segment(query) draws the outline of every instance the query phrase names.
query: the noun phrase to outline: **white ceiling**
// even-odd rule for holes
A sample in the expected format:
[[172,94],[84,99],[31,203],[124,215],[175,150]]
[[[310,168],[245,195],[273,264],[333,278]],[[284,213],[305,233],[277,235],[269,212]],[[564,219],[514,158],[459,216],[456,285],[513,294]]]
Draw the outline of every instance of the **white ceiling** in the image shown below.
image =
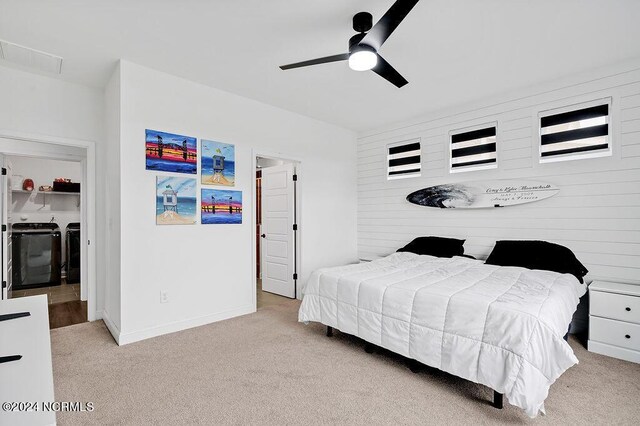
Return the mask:
[[410,81],[408,85],[399,90],[371,72],[352,72],[345,62],[282,72],[277,65],[346,52],[348,39],[352,35],[351,18],[357,11],[370,11],[376,21],[394,0],[102,0],[0,0],[0,38],[64,57],[62,78],[95,87],[104,86],[119,57],[130,61],[355,130],[367,130],[429,112],[582,71],[640,57],[640,0],[422,0],[382,48],[380,53]]

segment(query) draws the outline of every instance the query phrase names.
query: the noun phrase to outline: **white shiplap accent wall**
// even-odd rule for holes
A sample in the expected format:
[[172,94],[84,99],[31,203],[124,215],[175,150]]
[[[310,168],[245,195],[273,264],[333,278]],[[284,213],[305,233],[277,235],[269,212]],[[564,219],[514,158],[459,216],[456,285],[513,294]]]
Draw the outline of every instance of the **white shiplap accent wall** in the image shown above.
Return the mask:
[[[624,68],[570,78],[486,103],[458,108],[398,125],[360,135],[358,149],[358,244],[360,258],[367,258],[391,253],[417,236],[433,235],[466,238],[465,252],[484,260],[488,255],[497,239],[537,239],[550,241],[570,247],[590,271],[589,277],[640,283],[640,64]],[[613,153],[612,157],[538,164],[538,112],[606,97],[612,97],[611,126]],[[558,195],[539,202],[496,209],[477,209],[463,210],[427,208],[408,203],[404,198],[412,191],[436,184],[489,179],[529,179],[552,183],[561,187]],[[498,169],[449,174],[449,134],[451,130],[494,121],[498,123]],[[422,176],[418,178],[386,180],[386,148],[387,144],[418,137],[422,140]]]

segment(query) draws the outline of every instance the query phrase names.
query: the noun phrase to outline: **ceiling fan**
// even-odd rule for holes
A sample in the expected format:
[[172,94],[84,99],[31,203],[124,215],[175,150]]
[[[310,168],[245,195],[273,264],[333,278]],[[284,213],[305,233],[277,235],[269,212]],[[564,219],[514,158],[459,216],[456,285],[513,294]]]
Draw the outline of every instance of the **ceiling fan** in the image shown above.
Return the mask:
[[360,12],[353,16],[353,29],[358,33],[350,38],[348,53],[341,54],[280,66],[284,70],[347,60],[351,69],[358,71],[364,71],[371,70],[399,88],[405,85],[409,82],[385,60],[378,52],[380,48],[408,14],[419,0],[397,0],[374,26],[373,17],[369,12]]

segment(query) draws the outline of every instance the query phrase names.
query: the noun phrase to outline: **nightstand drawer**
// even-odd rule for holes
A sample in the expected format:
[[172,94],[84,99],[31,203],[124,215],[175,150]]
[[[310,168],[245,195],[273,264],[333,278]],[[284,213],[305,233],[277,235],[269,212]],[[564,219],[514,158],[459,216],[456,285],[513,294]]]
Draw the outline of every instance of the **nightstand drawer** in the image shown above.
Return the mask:
[[590,320],[589,339],[595,341],[630,349],[640,351],[640,325],[591,316]]
[[590,292],[590,313],[595,316],[620,320],[640,324],[640,297],[612,293],[597,291]]

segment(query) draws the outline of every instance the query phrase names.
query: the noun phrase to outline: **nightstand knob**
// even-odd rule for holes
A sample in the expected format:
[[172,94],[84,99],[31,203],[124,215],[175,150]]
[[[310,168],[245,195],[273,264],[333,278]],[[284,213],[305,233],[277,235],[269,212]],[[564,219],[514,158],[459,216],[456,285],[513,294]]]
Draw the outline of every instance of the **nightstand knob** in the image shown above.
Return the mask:
[[631,336],[627,334],[626,336],[625,334],[625,338],[630,339],[631,337]]
[[626,307],[625,310],[629,312],[630,310],[631,312],[631,308],[630,307]]

